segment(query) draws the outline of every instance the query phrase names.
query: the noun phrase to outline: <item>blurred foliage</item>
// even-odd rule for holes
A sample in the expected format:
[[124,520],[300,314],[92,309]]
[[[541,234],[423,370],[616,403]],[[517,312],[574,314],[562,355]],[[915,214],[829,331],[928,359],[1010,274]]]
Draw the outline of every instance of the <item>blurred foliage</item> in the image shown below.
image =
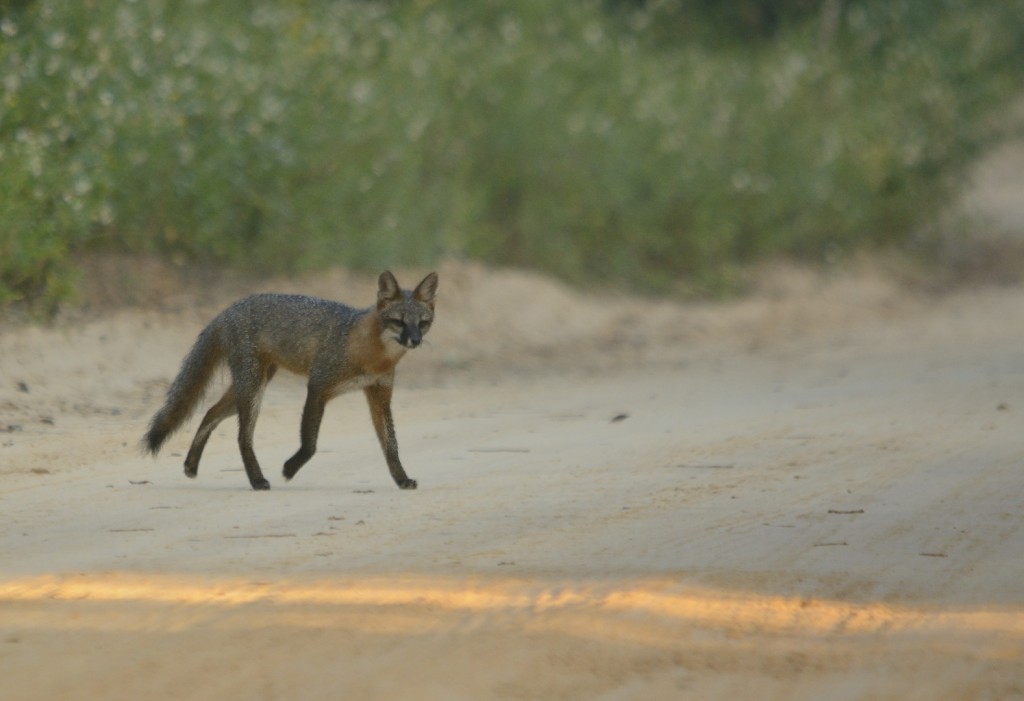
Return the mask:
[[280,272],[336,264],[373,268],[461,255],[546,270],[574,281],[624,285],[651,291],[727,288],[735,266],[770,254],[828,258],[854,246],[914,242],[953,194],[968,163],[999,135],[994,111],[1018,94],[1024,70],[1024,0],[865,0],[859,1],[582,0],[570,3],[347,0],[154,0],[122,2],[31,0],[0,5],[0,300],[27,299],[53,306],[72,290],[74,252],[114,247]]

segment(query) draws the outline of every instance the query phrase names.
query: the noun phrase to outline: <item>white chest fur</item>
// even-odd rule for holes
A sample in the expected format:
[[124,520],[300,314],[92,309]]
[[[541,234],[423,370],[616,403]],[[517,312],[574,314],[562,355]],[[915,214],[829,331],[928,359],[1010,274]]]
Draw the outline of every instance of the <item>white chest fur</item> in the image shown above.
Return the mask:
[[374,375],[365,373],[347,379],[336,386],[332,393],[333,397],[339,395],[356,390],[359,390],[378,382],[385,384],[390,384],[391,378],[387,376]]

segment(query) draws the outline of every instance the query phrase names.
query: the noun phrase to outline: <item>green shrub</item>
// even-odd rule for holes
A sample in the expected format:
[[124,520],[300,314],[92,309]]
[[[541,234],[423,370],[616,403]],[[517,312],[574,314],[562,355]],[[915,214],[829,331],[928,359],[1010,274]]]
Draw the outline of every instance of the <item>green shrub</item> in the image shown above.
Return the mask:
[[581,283],[599,278],[642,289],[721,288],[736,265],[773,254],[825,257],[856,246],[911,242],[951,197],[968,163],[999,134],[988,117],[1017,92],[1024,69],[1024,2],[869,0],[847,6],[832,42],[822,45],[816,2],[793,0],[764,15],[768,3],[746,0],[727,12],[714,2],[572,2],[426,2],[148,0],[144,2],[78,3],[38,0],[5,6],[0,24],[0,299],[61,300],[71,288],[70,254],[86,249],[119,248],[277,271],[337,264],[365,267],[427,262],[450,253],[539,268]]

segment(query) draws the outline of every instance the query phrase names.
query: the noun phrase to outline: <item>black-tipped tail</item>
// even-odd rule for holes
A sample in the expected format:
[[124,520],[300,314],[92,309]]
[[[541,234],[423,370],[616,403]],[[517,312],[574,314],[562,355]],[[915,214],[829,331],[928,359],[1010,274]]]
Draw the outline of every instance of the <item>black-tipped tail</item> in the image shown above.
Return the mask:
[[152,425],[143,438],[142,443],[143,450],[150,453],[155,456],[159,451],[163,443],[169,436],[171,431],[157,425],[159,414],[154,419]]
[[188,419],[203,396],[205,389],[222,357],[223,353],[217,341],[211,325],[202,331],[191,349],[183,361],[181,369],[167,392],[165,404],[153,417],[149,429],[143,438],[142,445],[144,450],[156,455],[167,438],[172,434]]

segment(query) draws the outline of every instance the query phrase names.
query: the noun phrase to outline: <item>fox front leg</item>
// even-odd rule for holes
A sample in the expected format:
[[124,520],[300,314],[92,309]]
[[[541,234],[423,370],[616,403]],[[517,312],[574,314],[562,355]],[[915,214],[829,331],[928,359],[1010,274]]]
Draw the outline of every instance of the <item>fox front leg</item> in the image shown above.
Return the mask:
[[375,383],[365,388],[364,392],[367,398],[374,427],[386,459],[390,473],[398,487],[402,489],[417,489],[417,484],[416,480],[409,478],[401,464],[398,453],[397,439],[395,434],[391,409],[392,385],[388,383]]
[[283,473],[286,480],[291,480],[302,466],[311,459],[315,453],[319,431],[327,400],[323,392],[318,390],[315,382],[311,381],[309,387],[302,415],[300,432],[301,444],[297,452],[285,462]]

